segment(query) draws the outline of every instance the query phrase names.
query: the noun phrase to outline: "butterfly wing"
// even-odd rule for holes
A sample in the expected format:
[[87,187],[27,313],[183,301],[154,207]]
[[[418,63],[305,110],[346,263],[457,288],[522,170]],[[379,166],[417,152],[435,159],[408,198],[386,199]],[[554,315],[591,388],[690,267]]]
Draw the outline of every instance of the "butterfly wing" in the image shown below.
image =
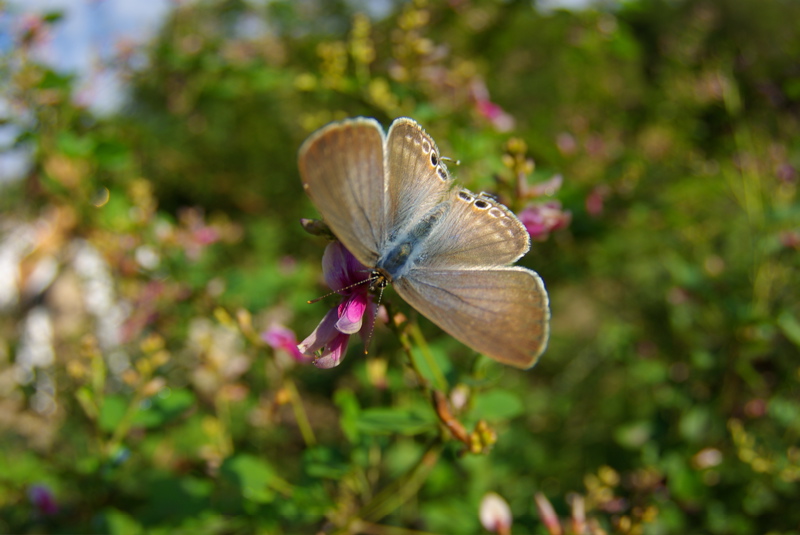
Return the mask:
[[468,346],[502,363],[524,369],[532,367],[546,348],[549,332],[549,314],[548,296],[541,278],[533,271],[517,266],[486,269],[465,269],[457,270],[425,269],[412,271],[408,276],[396,281],[394,287],[403,299],[446,332]]
[[547,293],[540,277],[533,270],[509,265],[530,249],[530,237],[524,226],[508,208],[485,195],[477,195],[463,189],[450,191],[444,201],[449,208],[419,245],[420,251],[411,269],[401,278],[394,281],[395,289],[408,303],[452,336],[474,349],[500,362],[520,368],[528,368],[534,365],[546,347],[549,333],[549,306]]
[[386,180],[387,188],[386,206],[388,237],[389,242],[397,235],[401,235],[439,203],[451,186],[452,181],[446,167],[441,161],[439,151],[433,139],[411,118],[398,118],[392,123],[387,134],[385,151],[387,176]]
[[477,195],[465,189],[449,191],[445,202],[449,205],[446,213],[432,229],[429,235],[419,244],[420,252],[416,267],[433,269],[484,268],[509,265],[524,255],[530,249],[530,237],[525,227],[509,209],[485,194]]
[[358,118],[330,124],[311,135],[300,148],[298,161],[301,178],[304,188],[328,225],[336,236],[361,263],[369,267],[374,266],[386,233],[385,206],[384,132],[376,120],[365,118]]

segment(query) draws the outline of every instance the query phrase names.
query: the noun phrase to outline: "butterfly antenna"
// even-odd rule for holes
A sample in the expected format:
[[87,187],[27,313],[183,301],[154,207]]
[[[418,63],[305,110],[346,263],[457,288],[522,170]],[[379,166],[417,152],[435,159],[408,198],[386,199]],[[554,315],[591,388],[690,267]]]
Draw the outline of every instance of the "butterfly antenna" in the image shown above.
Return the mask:
[[441,156],[440,159],[441,160],[451,163],[456,166],[458,166],[461,164],[460,160],[455,160],[449,157],[443,156]]
[[349,285],[330,292],[326,294],[311,300],[307,301],[308,304],[312,304],[320,301],[330,296],[342,291],[347,290],[356,286],[375,280],[375,277],[371,277],[366,279]]
[[[368,348],[371,341],[378,315],[382,299],[382,296],[385,286],[381,286],[378,297],[374,314],[372,319],[372,323],[368,334],[364,343],[364,355],[368,354]],[[379,277],[374,277],[373,280],[377,279]]]

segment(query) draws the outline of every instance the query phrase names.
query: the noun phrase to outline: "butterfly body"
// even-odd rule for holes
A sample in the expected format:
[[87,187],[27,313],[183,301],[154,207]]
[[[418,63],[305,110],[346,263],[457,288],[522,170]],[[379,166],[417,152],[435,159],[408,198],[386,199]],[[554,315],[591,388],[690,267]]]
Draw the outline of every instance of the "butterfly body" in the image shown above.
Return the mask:
[[496,360],[522,368],[532,367],[546,346],[549,329],[549,305],[543,283],[534,271],[510,265],[530,250],[530,236],[512,211],[488,196],[455,187],[433,141],[413,119],[396,118],[386,135],[378,123],[372,119],[358,118],[330,124],[310,136],[300,149],[299,166],[304,187],[335,235],[361,263],[377,271],[382,281],[390,282],[408,303],[460,341]]
[[408,273],[418,261],[425,260],[421,257],[425,240],[434,229],[436,225],[449,210],[449,204],[444,202],[435,207],[406,233],[402,235],[400,239],[391,241],[385,247],[386,253],[379,258],[375,267],[390,281],[400,279]]

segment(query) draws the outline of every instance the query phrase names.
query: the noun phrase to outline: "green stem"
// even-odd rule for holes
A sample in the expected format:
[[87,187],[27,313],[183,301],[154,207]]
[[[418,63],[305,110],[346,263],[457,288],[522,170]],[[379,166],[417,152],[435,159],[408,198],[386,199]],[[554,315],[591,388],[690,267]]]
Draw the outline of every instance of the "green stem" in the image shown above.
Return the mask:
[[[423,357],[424,357],[435,383],[435,388],[442,391],[448,391],[448,386],[447,381],[442,371],[436,362],[422,333],[417,323],[409,323],[409,329],[411,337],[415,343]],[[409,351],[411,357],[413,360],[413,351]]]
[[144,397],[141,388],[137,390],[134,397],[127,407],[125,412],[114,430],[111,439],[106,443],[105,450],[106,455],[112,455],[122,442],[127,435],[129,431],[136,413],[139,409],[139,406]]
[[443,446],[441,442],[437,441],[425,452],[418,463],[406,474],[389,485],[376,495],[371,502],[365,505],[358,516],[368,522],[376,522],[390,514],[418,493],[419,490],[436,464],[440,456]]
[[313,430],[303,406],[301,399],[294,383],[291,379],[285,377],[284,386],[289,394],[291,403],[297,424],[307,446],[315,446],[316,440]]

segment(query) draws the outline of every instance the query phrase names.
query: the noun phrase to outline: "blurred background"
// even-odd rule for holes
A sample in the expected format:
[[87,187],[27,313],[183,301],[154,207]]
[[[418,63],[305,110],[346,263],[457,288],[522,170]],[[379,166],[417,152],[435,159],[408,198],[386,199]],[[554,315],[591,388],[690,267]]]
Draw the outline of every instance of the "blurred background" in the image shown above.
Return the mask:
[[[398,1],[166,0],[0,0],[0,450],[0,533],[481,533],[481,498],[494,491],[510,505],[513,533],[558,534],[552,514],[562,517],[564,533],[686,534],[800,534],[800,303],[800,205],[798,199],[800,88],[800,4],[786,0],[633,0],[622,2],[499,0]],[[373,116],[386,126],[397,116],[412,116],[433,136],[459,182],[472,190],[494,192],[523,218],[535,244],[521,263],[541,273],[550,293],[553,319],[551,344],[537,366],[526,373],[491,362],[449,338],[388,291],[384,298],[411,328],[376,327],[367,357],[356,338],[340,367],[319,371],[294,350],[338,300],[305,303],[326,293],[320,263],[326,241],[305,233],[298,220],[318,214],[301,189],[295,154],[305,137],[329,121],[357,115]],[[469,436],[463,441],[430,400],[436,390]],[[425,355],[427,366],[409,366],[409,356]]]

